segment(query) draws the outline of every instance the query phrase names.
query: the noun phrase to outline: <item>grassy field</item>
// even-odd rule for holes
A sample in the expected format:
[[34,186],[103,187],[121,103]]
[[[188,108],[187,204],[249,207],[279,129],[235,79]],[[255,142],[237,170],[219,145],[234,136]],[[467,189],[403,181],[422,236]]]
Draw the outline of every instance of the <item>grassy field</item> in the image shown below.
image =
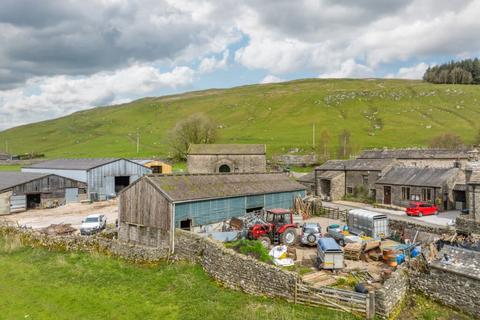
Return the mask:
[[244,320],[253,319],[265,320],[270,319],[354,319],[351,315],[323,309],[297,306],[279,300],[247,295],[243,293],[222,288],[208,277],[199,266],[188,264],[180,264],[143,267],[133,265],[106,257],[76,253],[62,253],[22,247],[18,244],[5,246],[0,239],[0,319],[7,319],[240,319]]
[[20,165],[0,165],[0,171],[20,171],[21,167]]
[[[455,132],[461,135],[467,143],[471,143],[480,126],[476,120],[480,114],[480,91],[478,86],[456,85],[437,85],[413,80],[351,80],[345,79],[333,80],[307,79],[283,83],[246,86],[223,90],[210,90],[156,98],[147,98],[122,105],[96,108],[54,120],[14,128],[0,133],[0,146],[7,139],[12,153],[40,152],[50,157],[120,156],[133,157],[167,156],[168,152],[166,133],[181,119],[193,113],[202,112],[208,115],[218,123],[220,135],[219,143],[266,143],[269,154],[279,154],[297,147],[304,153],[312,150],[312,128],[315,123],[317,143],[323,130],[330,133],[330,147],[333,154],[336,150],[339,133],[345,129],[351,131],[353,147],[357,151],[369,147],[392,147],[425,146],[432,137],[443,132]],[[141,154],[135,154],[135,136],[137,127],[141,134]]]

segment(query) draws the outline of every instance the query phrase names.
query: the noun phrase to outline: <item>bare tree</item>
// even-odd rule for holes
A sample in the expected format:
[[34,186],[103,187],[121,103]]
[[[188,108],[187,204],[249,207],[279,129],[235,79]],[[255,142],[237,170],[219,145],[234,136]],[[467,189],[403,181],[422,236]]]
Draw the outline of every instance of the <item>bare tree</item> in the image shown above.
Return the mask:
[[185,119],[178,122],[169,135],[169,142],[173,155],[173,157],[179,160],[185,160],[187,155],[188,149],[190,144],[207,144],[214,143],[217,138],[217,133],[216,124],[207,116],[204,114],[198,113],[192,115]]
[[330,152],[329,148],[330,142],[330,135],[328,131],[327,130],[323,130],[320,137],[319,143],[317,149],[317,154],[319,163],[322,163],[330,159]]
[[352,154],[351,135],[351,134],[348,130],[344,129],[340,134],[338,138],[339,138],[339,148],[337,154],[338,158],[347,158]]
[[431,139],[429,145],[430,148],[441,149],[460,149],[464,147],[464,142],[462,138],[458,135],[454,133],[445,133],[436,136]]

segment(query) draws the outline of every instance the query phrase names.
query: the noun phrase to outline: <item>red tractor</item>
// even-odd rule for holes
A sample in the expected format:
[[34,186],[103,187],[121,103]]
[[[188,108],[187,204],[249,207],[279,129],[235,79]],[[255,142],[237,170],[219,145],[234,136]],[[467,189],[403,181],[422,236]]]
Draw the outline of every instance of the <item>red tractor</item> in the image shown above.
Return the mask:
[[293,222],[293,216],[291,211],[286,209],[271,209],[263,212],[262,223],[256,223],[248,229],[248,238],[261,241],[266,244],[273,244],[275,245],[281,243],[285,245],[293,245],[296,241],[296,226]]

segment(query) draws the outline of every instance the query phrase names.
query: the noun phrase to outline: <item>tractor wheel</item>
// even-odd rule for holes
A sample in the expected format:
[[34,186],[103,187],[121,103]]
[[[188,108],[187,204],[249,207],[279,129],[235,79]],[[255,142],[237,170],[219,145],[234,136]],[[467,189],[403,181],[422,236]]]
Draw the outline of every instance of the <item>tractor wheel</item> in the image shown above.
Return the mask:
[[281,241],[283,244],[288,246],[296,243],[296,238],[297,238],[295,229],[293,228],[287,228],[283,233],[281,236]]
[[265,248],[269,249],[271,245],[271,241],[269,237],[262,237],[258,238],[258,240]]

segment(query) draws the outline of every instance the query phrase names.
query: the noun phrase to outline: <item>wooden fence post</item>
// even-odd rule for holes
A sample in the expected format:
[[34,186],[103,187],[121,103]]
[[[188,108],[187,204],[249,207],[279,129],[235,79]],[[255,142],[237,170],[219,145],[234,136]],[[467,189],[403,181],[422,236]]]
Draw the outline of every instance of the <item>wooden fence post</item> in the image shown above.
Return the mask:
[[374,319],[375,315],[375,293],[373,292],[369,292],[367,296],[366,303],[366,319]]

